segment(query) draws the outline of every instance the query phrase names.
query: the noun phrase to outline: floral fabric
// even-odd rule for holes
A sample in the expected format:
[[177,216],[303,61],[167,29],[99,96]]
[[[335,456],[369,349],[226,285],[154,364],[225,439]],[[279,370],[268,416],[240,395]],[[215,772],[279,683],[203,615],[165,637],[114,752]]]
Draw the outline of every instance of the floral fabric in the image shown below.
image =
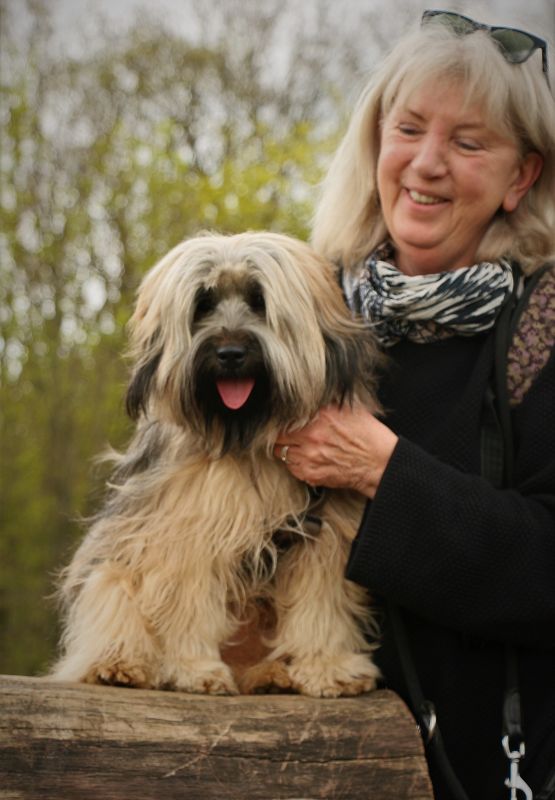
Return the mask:
[[535,379],[545,366],[555,346],[555,266],[547,270],[534,289],[518,321],[508,352],[507,378],[510,402],[512,406],[519,405]]

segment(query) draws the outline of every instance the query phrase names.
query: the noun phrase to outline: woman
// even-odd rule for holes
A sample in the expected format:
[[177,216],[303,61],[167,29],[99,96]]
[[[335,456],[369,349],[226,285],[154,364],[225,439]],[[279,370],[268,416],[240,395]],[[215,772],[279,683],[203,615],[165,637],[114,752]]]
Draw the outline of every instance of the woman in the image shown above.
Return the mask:
[[[555,427],[553,420],[555,361],[552,352],[512,415],[514,442],[514,487],[495,488],[485,474],[480,452],[485,400],[493,371],[495,326],[505,302],[521,291],[524,278],[555,258],[555,106],[548,85],[546,44],[525,32],[488,28],[451,12],[426,12],[420,29],[399,43],[368,82],[326,179],[312,234],[315,248],[341,265],[347,300],[371,323],[390,358],[380,388],[385,415],[379,420],[360,407],[325,408],[305,430],[283,433],[274,450],[296,477],[318,486],[354,488],[370,498],[351,555],[346,577],[367,587],[384,612],[381,646],[375,655],[387,685],[406,699],[422,725],[433,729],[428,761],[437,798],[493,798],[510,796],[504,785],[513,759],[512,783],[522,797],[539,796],[555,763]],[[510,740],[505,754],[501,743],[507,644],[515,646],[526,754]],[[419,710],[414,675],[428,704],[428,718]],[[436,716],[444,749],[433,724]],[[553,286],[553,267],[545,279]]]

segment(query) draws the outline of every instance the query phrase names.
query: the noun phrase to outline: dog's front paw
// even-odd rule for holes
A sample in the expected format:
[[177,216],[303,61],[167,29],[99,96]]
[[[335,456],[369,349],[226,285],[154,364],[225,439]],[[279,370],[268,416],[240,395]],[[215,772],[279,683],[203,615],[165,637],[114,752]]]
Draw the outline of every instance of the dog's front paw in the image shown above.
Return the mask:
[[252,666],[245,671],[240,680],[240,686],[241,692],[245,694],[266,693],[270,693],[294,691],[291,679],[288,672],[287,662],[279,659],[274,660],[264,660]]
[[222,662],[201,662],[191,661],[178,665],[180,666],[170,672],[166,683],[173,689],[184,692],[215,695],[238,695],[239,691],[229,667]]
[[89,670],[83,679],[85,683],[97,683],[116,686],[149,689],[156,688],[156,684],[150,671],[147,667],[132,665],[123,661],[118,661],[113,663],[97,665]]
[[380,674],[378,669],[366,655],[354,653],[348,653],[335,656],[318,656],[295,659],[288,665],[287,670],[293,689],[305,695],[316,697],[328,697],[353,696],[374,690],[376,686],[376,682]]

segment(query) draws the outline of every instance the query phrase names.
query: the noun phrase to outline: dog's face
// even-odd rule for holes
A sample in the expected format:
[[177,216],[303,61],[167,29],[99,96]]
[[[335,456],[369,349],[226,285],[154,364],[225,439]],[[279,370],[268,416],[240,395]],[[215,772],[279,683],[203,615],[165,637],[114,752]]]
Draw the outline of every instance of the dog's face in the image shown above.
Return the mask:
[[207,448],[218,453],[249,446],[260,437],[266,446],[277,430],[306,423],[321,405],[351,398],[355,392],[368,401],[372,395],[377,353],[373,341],[363,326],[352,321],[343,301],[332,267],[302,242],[278,234],[249,233],[232,236],[206,235],[179,244],[148,274],[142,284],[131,325],[134,350],[137,362],[127,395],[127,407],[133,419],[143,413],[190,428],[204,438]]

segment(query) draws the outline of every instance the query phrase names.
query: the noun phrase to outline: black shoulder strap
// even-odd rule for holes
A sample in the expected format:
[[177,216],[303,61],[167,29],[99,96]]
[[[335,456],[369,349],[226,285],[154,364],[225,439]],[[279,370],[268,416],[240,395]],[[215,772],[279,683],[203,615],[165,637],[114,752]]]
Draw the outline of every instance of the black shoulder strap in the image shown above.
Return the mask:
[[513,264],[514,287],[503,306],[495,326],[494,337],[493,371],[490,382],[486,389],[482,418],[481,443],[481,474],[496,488],[512,485],[513,477],[513,439],[507,379],[507,356],[513,332],[513,320],[518,309],[524,307],[518,297],[521,275],[520,268]]
[[[519,317],[530,295],[529,285],[519,300],[517,296],[521,270],[513,265],[514,282],[515,288],[502,310],[495,328],[493,373],[484,398],[481,438],[481,475],[497,488],[510,487],[514,481],[514,452],[511,413],[507,376],[507,356],[516,325],[515,318]],[[525,753],[521,716],[521,705],[518,675],[518,658],[516,648],[508,643],[505,648],[505,690],[502,712],[502,744],[510,764],[514,765],[511,770],[511,782],[518,773],[518,763]]]

